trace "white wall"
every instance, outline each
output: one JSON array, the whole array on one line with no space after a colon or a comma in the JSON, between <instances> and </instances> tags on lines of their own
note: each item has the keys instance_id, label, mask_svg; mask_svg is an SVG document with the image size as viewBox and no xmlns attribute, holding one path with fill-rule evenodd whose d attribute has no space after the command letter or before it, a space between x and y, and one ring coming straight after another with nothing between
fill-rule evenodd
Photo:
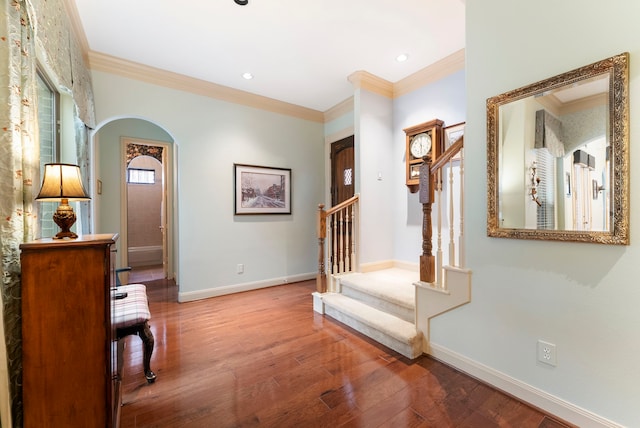
<instances>
[{"instance_id":1,"label":"white wall","mask_svg":"<svg viewBox=\"0 0 640 428\"><path fill-rule=\"evenodd\" d=\"M360 192L360 253L359 262L363 264L393 259L393 236L392 221L394 210L392 202L394 193L392 169L392 132L393 104L391 99L359 88L356 92L354 106L356 121L355 146L356 192Z\"/></svg>"},{"instance_id":2,"label":"white wall","mask_svg":"<svg viewBox=\"0 0 640 428\"><path fill-rule=\"evenodd\" d=\"M220 101L101 72L92 72L98 124L113 117L144 117L161 126L173 136L178 147L178 213L180 292L181 301L283 282L301 275L314 277L317 269L317 241L315 230L317 204L323 200L323 128L321 124ZM292 168L292 215L234 216L233 196L234 188L233 163ZM236 273L236 264L244 264L244 274Z\"/></svg>"},{"instance_id":3,"label":"white wall","mask_svg":"<svg viewBox=\"0 0 640 428\"><path fill-rule=\"evenodd\" d=\"M398 98L394 100L393 111L394 118L392 139L393 143L392 154L389 159L392 164L393 171L392 184L394 191L390 201L394 210L393 225L394 247L394 259L406 262L419 264L419 257L422 253L422 206L419 202L418 193L410 193L406 185L405 159L406 141L406 135L402 129L435 119L444 120L444 126L453 125L465 121L466 96L465 91L465 71L459 71L422 88Z\"/></svg>"},{"instance_id":4,"label":"white wall","mask_svg":"<svg viewBox=\"0 0 640 428\"><path fill-rule=\"evenodd\" d=\"M639 180L636 166L640 164L640 151L634 150L640 130L640 116L635 108L640 102L640 38L635 33L640 12L640 1L603 2L578 0L514 2L510 0L487 0L466 2L467 36L466 56L467 108L465 137L466 165L466 234L468 267L473 271L472 303L433 320L431 327L431 342L476 363L607 419L626 426L640 426L640 366L637 359L640 354L640 288L638 284L640 251L637 233L640 213ZM624 246L500 239L486 237L486 99L490 97L623 52L630 51L631 219L631 246ZM557 344L558 366L553 367L536 362L536 342L539 338Z\"/></svg>"}]
</instances>

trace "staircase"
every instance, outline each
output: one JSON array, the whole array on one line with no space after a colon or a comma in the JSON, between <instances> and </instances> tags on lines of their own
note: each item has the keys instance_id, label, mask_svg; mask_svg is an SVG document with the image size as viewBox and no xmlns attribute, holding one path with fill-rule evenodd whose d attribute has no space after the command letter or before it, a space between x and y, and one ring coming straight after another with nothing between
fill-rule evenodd
<instances>
[{"instance_id":1,"label":"staircase","mask_svg":"<svg viewBox=\"0 0 640 428\"><path fill-rule=\"evenodd\" d=\"M359 245L359 198L359 194L325 211L323 203L318 206L318 273L316 278L317 290L313 295L313 308L315 312L328 315L410 359L430 352L429 336L431 319L471 301L471 271L465 268L464 250L463 207L464 200L463 175L464 169L463 136L452 144L430 165L427 189L434 193L423 203L422 254L415 270L399 268L407 266L405 262L380 261L369 264L388 267L376 271L360 272ZM448 236L448 251L443 248L442 238ZM437 220L432 222L432 212Z\"/></svg>"},{"instance_id":2,"label":"staircase","mask_svg":"<svg viewBox=\"0 0 640 428\"><path fill-rule=\"evenodd\" d=\"M365 273L352 273L344 274L337 278L339 292L326 293L322 295L323 313L341 322L410 359L418 357L423 351L423 334L415 328L415 287L413 283L419 280L418 272L397 268L391 268Z\"/></svg>"}]
</instances>

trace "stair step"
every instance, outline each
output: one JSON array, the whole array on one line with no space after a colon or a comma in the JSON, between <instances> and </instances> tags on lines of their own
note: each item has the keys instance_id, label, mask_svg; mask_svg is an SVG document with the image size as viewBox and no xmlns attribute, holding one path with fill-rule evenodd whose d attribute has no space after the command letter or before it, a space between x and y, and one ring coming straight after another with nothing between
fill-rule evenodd
<instances>
[{"instance_id":1,"label":"stair step","mask_svg":"<svg viewBox=\"0 0 640 428\"><path fill-rule=\"evenodd\" d=\"M333 293L325 293L322 297L325 308L325 314L351 327L365 335L411 359L418 357L422 352L422 334L416 328L414 324L341 294Z\"/></svg>"},{"instance_id":2,"label":"stair step","mask_svg":"<svg viewBox=\"0 0 640 428\"><path fill-rule=\"evenodd\" d=\"M415 322L415 288L413 283L419 279L417 273L401 269L388 269L388 270L365 273L354 273L341 276L339 280L342 294L394 315L408 322Z\"/></svg>"}]
</instances>

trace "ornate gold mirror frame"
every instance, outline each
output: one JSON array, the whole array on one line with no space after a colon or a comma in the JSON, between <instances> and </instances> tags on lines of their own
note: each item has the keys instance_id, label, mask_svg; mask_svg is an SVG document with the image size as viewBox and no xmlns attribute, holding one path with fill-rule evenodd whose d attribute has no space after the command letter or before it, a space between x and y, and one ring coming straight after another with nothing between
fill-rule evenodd
<instances>
[{"instance_id":1,"label":"ornate gold mirror frame","mask_svg":"<svg viewBox=\"0 0 640 428\"><path fill-rule=\"evenodd\" d=\"M623 53L606 59L521 88L487 99L487 135L488 217L487 232L490 237L545 240L571 241L625 245L629 245L629 147L628 82L628 53ZM605 88L599 95L601 101L598 111L603 112L597 120L602 120L602 153L591 156L577 146L571 146L567 151L571 157L570 162L558 156L552 163L563 162L573 164L553 180L561 180L548 185L556 189L548 205L557 211L551 216L562 217L559 225L545 226L518 219L509 224L508 217L536 217L536 205L541 206L537 193L541 181L536 172L537 163L530 153L546 135L542 117L547 117L548 122L556 121L554 115L547 112L542 99L549 98L556 101L564 96L560 92L568 88L593 86L594 80ZM575 198L571 196L572 184L581 186L578 190L587 195L592 191L593 199L602 198L600 227L593 229L592 223L585 221L577 226L575 211L571 211L571 200L575 208ZM577 172L576 163L583 167L587 178L584 182L572 181L573 167ZM606 162L598 160L601 165L601 180L591 179L589 170L594 171L595 158L604 159L606 154ZM515 126L512 113L514 108L518 109L518 127L515 139L512 131ZM514 170L518 194L514 197L508 188L513 187ZM514 215L503 212L512 209L508 198L518 206ZM516 156L511 156L512 144L519 144ZM572 212L558 214L558 204ZM562 164L549 168L563 171ZM518 103L528 103L530 107L520 108ZM585 155L584 164L580 163L580 155ZM556 138L563 155L565 149Z\"/></svg>"}]
</instances>

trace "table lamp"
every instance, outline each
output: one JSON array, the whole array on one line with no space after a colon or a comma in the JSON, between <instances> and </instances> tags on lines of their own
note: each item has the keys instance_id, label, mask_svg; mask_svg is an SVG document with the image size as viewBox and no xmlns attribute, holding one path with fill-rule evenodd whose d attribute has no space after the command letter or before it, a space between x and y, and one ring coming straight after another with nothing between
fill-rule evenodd
<instances>
[{"instance_id":1,"label":"table lamp","mask_svg":"<svg viewBox=\"0 0 640 428\"><path fill-rule=\"evenodd\" d=\"M60 163L45 164L43 180L41 189L35 200L46 201L60 201L60 204L53 216L53 220L62 230L54 236L54 239L62 239L66 238L75 239L79 235L69 230L76 221L76 216L72 207L68 204L69 200L89 200L90 198L85 190L81 179L80 168L76 165Z\"/></svg>"}]
</instances>

